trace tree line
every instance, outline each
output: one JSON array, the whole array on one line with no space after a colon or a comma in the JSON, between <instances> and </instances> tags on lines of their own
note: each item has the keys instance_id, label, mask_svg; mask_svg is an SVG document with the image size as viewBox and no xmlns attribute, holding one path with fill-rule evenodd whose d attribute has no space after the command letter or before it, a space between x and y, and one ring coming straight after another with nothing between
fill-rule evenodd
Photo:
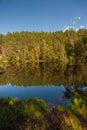
<instances>
[{"instance_id":1,"label":"tree line","mask_svg":"<svg viewBox=\"0 0 87 130\"><path fill-rule=\"evenodd\" d=\"M64 63L68 63L73 64L77 62L80 63L86 63L87 61L87 29L80 29L77 31L76 31L72 29L68 30L64 31L66 32L61 31L51 32L27 32L21 31L23 32L14 32L12 33L8 32L5 36L4 34L0 34L0 62L4 62L21 63L25 63L30 62L28 63L34 62L32 63L39 62L53 62L60 63L58 62Z\"/></svg>"}]
</instances>

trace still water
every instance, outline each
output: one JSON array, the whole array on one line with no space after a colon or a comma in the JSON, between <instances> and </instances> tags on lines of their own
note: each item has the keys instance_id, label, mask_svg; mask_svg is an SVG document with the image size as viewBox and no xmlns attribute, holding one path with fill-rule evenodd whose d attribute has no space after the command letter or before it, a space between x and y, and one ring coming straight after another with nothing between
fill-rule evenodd
<instances>
[{"instance_id":1,"label":"still water","mask_svg":"<svg viewBox=\"0 0 87 130\"><path fill-rule=\"evenodd\" d=\"M37 98L45 100L48 105L51 106L57 106L55 105L64 106L62 105L66 106L70 101L70 98L65 98L64 93L65 95L66 90L65 87L61 86L51 86L53 85L47 86L26 86L28 87L20 86L13 86L10 84L5 84L7 85L0 86L0 97L1 97L5 98L10 96L18 99L26 99L33 98Z\"/></svg>"},{"instance_id":2,"label":"still water","mask_svg":"<svg viewBox=\"0 0 87 130\"><path fill-rule=\"evenodd\" d=\"M82 88L82 92L83 91L85 87L87 91L87 66L61 66L54 64L56 65L48 65L50 66L42 65L38 65L29 66L31 65L23 66L18 66L8 65L2 68L1 66L0 71L0 97L2 98L13 97L19 99L20 99L39 98L43 100L50 106L67 106L71 101L71 97L69 93L68 88L72 88L72 87L77 90L77 89Z\"/></svg>"}]
</instances>

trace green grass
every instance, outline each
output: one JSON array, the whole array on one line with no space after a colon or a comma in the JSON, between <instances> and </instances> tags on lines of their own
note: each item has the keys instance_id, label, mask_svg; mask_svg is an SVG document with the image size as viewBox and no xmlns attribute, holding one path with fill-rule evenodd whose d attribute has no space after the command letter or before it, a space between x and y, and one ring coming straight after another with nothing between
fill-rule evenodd
<instances>
[{"instance_id":1,"label":"green grass","mask_svg":"<svg viewBox=\"0 0 87 130\"><path fill-rule=\"evenodd\" d=\"M82 122L81 119L87 120L87 105L85 97L81 97L78 93L74 92L73 95L73 103L68 106L67 108L61 107L56 108L52 109L49 108L44 101L36 98L27 100L17 100L13 98L9 97L5 99L0 99L0 130L58 130L56 129L63 130L83 130L83 123L87 129L87 127L86 122Z\"/></svg>"}]
</instances>

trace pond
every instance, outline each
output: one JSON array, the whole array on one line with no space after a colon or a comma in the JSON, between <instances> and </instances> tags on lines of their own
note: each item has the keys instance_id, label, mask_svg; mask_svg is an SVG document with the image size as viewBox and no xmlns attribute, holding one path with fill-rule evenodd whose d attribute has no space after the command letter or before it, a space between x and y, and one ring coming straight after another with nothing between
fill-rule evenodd
<instances>
[{"instance_id":1,"label":"pond","mask_svg":"<svg viewBox=\"0 0 87 130\"><path fill-rule=\"evenodd\" d=\"M3 73L0 74L0 97L2 98L13 97L19 99L20 99L39 98L46 101L46 102L50 107L55 106L66 106L71 102L71 98L70 91L74 90L75 89L80 89L80 91L82 91L87 90L87 70L87 66L86 65L82 66L72 66L66 65L68 66L53 64L45 65L43 64L37 65L33 65L27 64L29 65L7 65L2 68L3 69Z\"/></svg>"}]
</instances>

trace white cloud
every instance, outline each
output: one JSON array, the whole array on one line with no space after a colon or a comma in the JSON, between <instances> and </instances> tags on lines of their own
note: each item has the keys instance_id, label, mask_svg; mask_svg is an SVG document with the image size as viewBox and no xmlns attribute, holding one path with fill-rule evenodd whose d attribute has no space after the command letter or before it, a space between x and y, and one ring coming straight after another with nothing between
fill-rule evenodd
<instances>
[{"instance_id":1,"label":"white cloud","mask_svg":"<svg viewBox=\"0 0 87 130\"><path fill-rule=\"evenodd\" d=\"M86 27L82 25L79 27L81 29Z\"/></svg>"},{"instance_id":2,"label":"white cloud","mask_svg":"<svg viewBox=\"0 0 87 130\"><path fill-rule=\"evenodd\" d=\"M65 26L67 27L63 26L65 27L63 31L64 32L67 30L69 30L73 28L72 26Z\"/></svg>"},{"instance_id":3,"label":"white cloud","mask_svg":"<svg viewBox=\"0 0 87 130\"><path fill-rule=\"evenodd\" d=\"M79 20L82 18L79 16L78 19Z\"/></svg>"},{"instance_id":4,"label":"white cloud","mask_svg":"<svg viewBox=\"0 0 87 130\"><path fill-rule=\"evenodd\" d=\"M79 16L74 18L76 19L74 20L81 20L81 17Z\"/></svg>"},{"instance_id":5,"label":"white cloud","mask_svg":"<svg viewBox=\"0 0 87 130\"><path fill-rule=\"evenodd\" d=\"M63 32L65 32L67 30L74 29L72 30L79 31L77 30L82 29L86 27L82 25L77 28L73 26L64 26L64 28Z\"/></svg>"},{"instance_id":6,"label":"white cloud","mask_svg":"<svg viewBox=\"0 0 87 130\"><path fill-rule=\"evenodd\" d=\"M79 16L76 17L75 16L72 22L73 26L75 26L81 19L81 17Z\"/></svg>"}]
</instances>

